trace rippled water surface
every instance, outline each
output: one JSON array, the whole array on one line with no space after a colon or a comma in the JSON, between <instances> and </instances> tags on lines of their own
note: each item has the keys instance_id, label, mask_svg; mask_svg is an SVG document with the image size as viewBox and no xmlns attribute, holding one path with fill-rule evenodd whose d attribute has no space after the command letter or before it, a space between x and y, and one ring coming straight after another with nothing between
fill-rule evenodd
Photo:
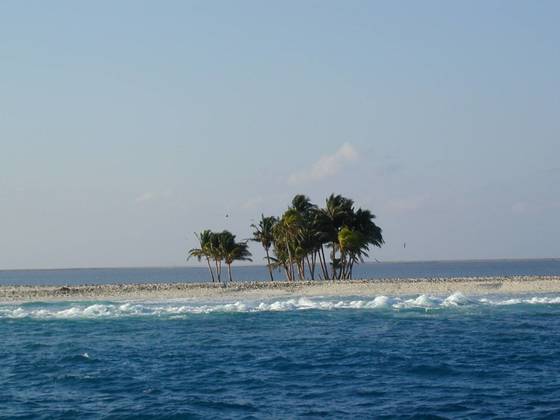
<instances>
[{"instance_id":1,"label":"rippled water surface","mask_svg":"<svg viewBox=\"0 0 560 420\"><path fill-rule=\"evenodd\" d=\"M11 418L189 417L196 418L357 418L382 416L503 417L559 417L560 409L560 296L492 296L482 299L455 294L447 296L304 298L296 297L269 301L214 302L206 301L41 303L0 305L0 417Z\"/></svg>"}]
</instances>

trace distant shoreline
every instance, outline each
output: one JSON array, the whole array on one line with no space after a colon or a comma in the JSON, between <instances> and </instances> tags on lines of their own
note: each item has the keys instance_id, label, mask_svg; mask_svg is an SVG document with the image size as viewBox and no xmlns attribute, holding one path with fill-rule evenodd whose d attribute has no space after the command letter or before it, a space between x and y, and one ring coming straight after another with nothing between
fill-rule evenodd
<instances>
[{"instance_id":1,"label":"distant shoreline","mask_svg":"<svg viewBox=\"0 0 560 420\"><path fill-rule=\"evenodd\" d=\"M338 281L302 281L288 282L284 281L234 282L223 286L216 283L157 283L60 286L0 286L0 303L44 301L137 300L203 299L215 300L256 299L268 299L286 296L373 296L386 295L393 296L423 294L436 295L444 295L459 292L470 295L510 294L515 295L533 293L560 293L560 276L516 276L514 277L471 277L437 278L381 279Z\"/></svg>"}]
</instances>

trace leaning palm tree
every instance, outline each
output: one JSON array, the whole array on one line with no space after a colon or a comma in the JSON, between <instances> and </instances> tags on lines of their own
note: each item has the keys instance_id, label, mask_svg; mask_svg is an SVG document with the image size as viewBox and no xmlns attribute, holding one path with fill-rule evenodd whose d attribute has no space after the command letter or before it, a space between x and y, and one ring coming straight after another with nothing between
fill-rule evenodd
<instances>
[{"instance_id":1,"label":"leaning palm tree","mask_svg":"<svg viewBox=\"0 0 560 420\"><path fill-rule=\"evenodd\" d=\"M290 265L290 259L287 251L285 245L285 241L282 233L278 225L275 225L274 232L274 237L272 247L274 257L271 257L271 264L273 269L283 269L287 280L290 281L292 280Z\"/></svg>"},{"instance_id":2,"label":"leaning palm tree","mask_svg":"<svg viewBox=\"0 0 560 420\"><path fill-rule=\"evenodd\" d=\"M274 239L274 235L273 233L274 227L278 220L277 218L272 216L266 217L261 214L261 219L258 225L253 224L250 226L254 229L252 241L259 242L264 249L266 254L267 264L271 281L274 281L273 272L271 263L270 250Z\"/></svg>"},{"instance_id":3,"label":"leaning palm tree","mask_svg":"<svg viewBox=\"0 0 560 420\"><path fill-rule=\"evenodd\" d=\"M344 271L339 274L339 278L351 278L354 264L357 262L363 262L363 258L368 256L369 249L370 245L380 248L385 243L382 234L382 229L375 224L374 220L376 216L369 211L360 208L352 213L352 218L348 226L348 228L352 234L350 237L350 245L349 259L344 261ZM339 233L339 245L341 238Z\"/></svg>"},{"instance_id":4,"label":"leaning palm tree","mask_svg":"<svg viewBox=\"0 0 560 420\"><path fill-rule=\"evenodd\" d=\"M331 249L331 264L332 271L329 277L333 279L351 278L353 266L357 262L362 262L368 251L370 245L379 247L384 243L381 229L372 221L375 217L369 210L355 209L353 200L337 195L332 194L327 198L325 208L319 210L316 219L318 240L322 242L320 252L324 244ZM327 272L326 261L322 269Z\"/></svg>"},{"instance_id":5,"label":"leaning palm tree","mask_svg":"<svg viewBox=\"0 0 560 420\"><path fill-rule=\"evenodd\" d=\"M314 248L317 255L316 258L318 260L323 279L327 280L330 278L327 260L325 256L324 246L330 243L333 235L332 232L332 224L330 219L323 209L320 209L313 212L311 223L311 230L312 234L311 239Z\"/></svg>"},{"instance_id":6,"label":"leaning palm tree","mask_svg":"<svg viewBox=\"0 0 560 420\"><path fill-rule=\"evenodd\" d=\"M187 260L194 257L200 262L202 259L206 260L211 276L213 282L215 282L215 275L210 263L210 259L212 255L211 249L212 237L213 233L209 230L205 230L198 234L195 233L195 237L196 237L199 243L199 248L194 248L189 250Z\"/></svg>"},{"instance_id":7,"label":"leaning palm tree","mask_svg":"<svg viewBox=\"0 0 560 420\"><path fill-rule=\"evenodd\" d=\"M291 208L295 210L302 215L307 214L318 207L310 201L309 197L302 194L298 194L292 199L292 203Z\"/></svg>"},{"instance_id":8,"label":"leaning palm tree","mask_svg":"<svg viewBox=\"0 0 560 420\"><path fill-rule=\"evenodd\" d=\"M382 230L372 221L375 217L370 211L361 209L356 210L352 209L350 216L338 232L336 245L340 253L340 258L335 259L334 262L338 271L336 278L341 279L346 279L351 278L354 264L358 262L363 262L364 257L367 257L370 245L377 247L381 247L384 242L382 235Z\"/></svg>"},{"instance_id":9,"label":"leaning palm tree","mask_svg":"<svg viewBox=\"0 0 560 420\"><path fill-rule=\"evenodd\" d=\"M224 248L223 244L227 236L225 230L224 232L216 233L212 232L210 237L209 252L211 257L214 261L216 273L217 282L220 283L221 282L222 262L224 258L224 254L223 250ZM228 231L227 234L231 235Z\"/></svg>"},{"instance_id":10,"label":"leaning palm tree","mask_svg":"<svg viewBox=\"0 0 560 420\"><path fill-rule=\"evenodd\" d=\"M301 224L302 220L300 214L295 209L291 208L286 211L275 225L273 230L275 250L280 250L280 254L287 256L287 268L286 273L289 281L293 281L295 277L294 266L296 262L295 255L301 232Z\"/></svg>"},{"instance_id":11,"label":"leaning palm tree","mask_svg":"<svg viewBox=\"0 0 560 420\"><path fill-rule=\"evenodd\" d=\"M366 251L368 248L367 239L362 233L356 230L353 230L346 226L344 226L338 234L338 244L340 251L340 270L338 278L341 279L346 279L351 278L353 266L357 261L362 262L364 257L368 257Z\"/></svg>"},{"instance_id":12,"label":"leaning palm tree","mask_svg":"<svg viewBox=\"0 0 560 420\"><path fill-rule=\"evenodd\" d=\"M231 266L234 261L251 261L251 254L248 249L248 245L247 242L236 242L234 237L236 236L227 231L224 231L219 234L221 238L220 244L224 261L228 268L229 281L232 282L232 273Z\"/></svg>"},{"instance_id":13,"label":"leaning palm tree","mask_svg":"<svg viewBox=\"0 0 560 420\"><path fill-rule=\"evenodd\" d=\"M377 217L368 210L364 210L360 208L353 214L352 222L351 224L354 229L356 229L364 235L368 243L380 248L384 244L384 240L382 234L382 229L375 224L373 220Z\"/></svg>"},{"instance_id":14,"label":"leaning palm tree","mask_svg":"<svg viewBox=\"0 0 560 420\"><path fill-rule=\"evenodd\" d=\"M269 270L276 268L283 268L289 281L295 280L295 268L301 280L307 278L307 269L311 279L315 279L315 268L321 268L318 276L328 280L352 278L354 264L365 261L371 246L379 247L384 243L381 228L374 223L375 216L368 210L355 209L353 200L332 193L327 199L324 208L318 208L304 195L295 195L290 206L279 219L262 217L258 226L254 225L253 241L260 242L266 250ZM330 262L326 257L325 247L330 250ZM268 252L271 247L273 258Z\"/></svg>"},{"instance_id":15,"label":"leaning palm tree","mask_svg":"<svg viewBox=\"0 0 560 420\"><path fill-rule=\"evenodd\" d=\"M338 244L338 234L342 228L350 223L353 213L353 200L344 197L340 195L331 194L327 199L325 208L321 209L322 223L322 228L324 229L321 233L326 245L331 248L331 263L332 271L331 278L336 279L339 275L341 267L340 265L341 259L337 258Z\"/></svg>"},{"instance_id":16,"label":"leaning palm tree","mask_svg":"<svg viewBox=\"0 0 560 420\"><path fill-rule=\"evenodd\" d=\"M306 263L312 280L315 276L316 257L318 249L316 245L316 235L313 228L314 226L315 215L318 209L307 196L298 193L292 200L290 210L295 211L299 215L298 236L296 239L295 254L295 258L300 278L305 279Z\"/></svg>"}]
</instances>

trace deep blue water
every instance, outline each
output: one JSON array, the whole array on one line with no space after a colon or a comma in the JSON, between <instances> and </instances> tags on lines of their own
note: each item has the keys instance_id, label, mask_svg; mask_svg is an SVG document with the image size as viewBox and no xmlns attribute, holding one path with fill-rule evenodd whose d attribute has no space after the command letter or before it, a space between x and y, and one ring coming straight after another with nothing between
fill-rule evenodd
<instances>
[{"instance_id":1,"label":"deep blue water","mask_svg":"<svg viewBox=\"0 0 560 420\"><path fill-rule=\"evenodd\" d=\"M354 271L354 277L371 279L386 278L450 277L465 276L471 277L536 275L560 275L560 259L529 259L525 260L484 260L460 261L393 262L369 263L358 265ZM162 267L160 268L113 268L46 270L0 270L0 285L13 284L26 284L35 285L39 284L60 285L157 282L201 282L211 280L208 271L203 267ZM233 266L234 279L240 281L259 281L268 279L268 272L264 266ZM279 270L275 275L279 279L285 279Z\"/></svg>"},{"instance_id":2,"label":"deep blue water","mask_svg":"<svg viewBox=\"0 0 560 420\"><path fill-rule=\"evenodd\" d=\"M440 417L449 418L560 418L560 295L467 297L459 293L448 296L302 298L297 296L267 301L216 301L182 300L151 302L79 302L0 304L0 418L306 418ZM470 276L560 275L560 260L540 260L427 262L363 264L356 277L379 278ZM0 284L54 284L207 281L209 276L203 268L155 268L147 269L108 269L0 271ZM235 274L239 280L266 280L264 267L237 267Z\"/></svg>"},{"instance_id":3,"label":"deep blue water","mask_svg":"<svg viewBox=\"0 0 560 420\"><path fill-rule=\"evenodd\" d=\"M407 298L289 298L265 302L253 301L224 303L199 301L42 303L0 305L0 418L337 418L412 417L439 416L449 418L558 418L560 414L560 296L544 296L471 298L456 294L449 297L411 296Z\"/></svg>"}]
</instances>

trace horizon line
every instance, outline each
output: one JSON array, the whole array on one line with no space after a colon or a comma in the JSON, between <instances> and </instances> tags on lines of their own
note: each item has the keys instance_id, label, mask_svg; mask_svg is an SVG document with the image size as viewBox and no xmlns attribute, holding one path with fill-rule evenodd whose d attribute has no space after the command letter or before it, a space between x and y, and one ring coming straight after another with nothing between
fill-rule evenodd
<instances>
[{"instance_id":1,"label":"horizon line","mask_svg":"<svg viewBox=\"0 0 560 420\"><path fill-rule=\"evenodd\" d=\"M63 267L37 268L10 268L4 269L0 268L0 272L17 271L61 271L84 270L114 270L135 269L139 270L144 269L166 269L189 268L196 268L207 269L206 265L150 265L142 266L101 266L93 267L89 266ZM479 262L502 261L517 261L560 260L560 257L510 257L488 258L474 258L458 259L454 258L448 259L404 260L366 261L362 264L396 264L419 263L461 262ZM266 267L266 264L239 264L232 267Z\"/></svg>"}]
</instances>

